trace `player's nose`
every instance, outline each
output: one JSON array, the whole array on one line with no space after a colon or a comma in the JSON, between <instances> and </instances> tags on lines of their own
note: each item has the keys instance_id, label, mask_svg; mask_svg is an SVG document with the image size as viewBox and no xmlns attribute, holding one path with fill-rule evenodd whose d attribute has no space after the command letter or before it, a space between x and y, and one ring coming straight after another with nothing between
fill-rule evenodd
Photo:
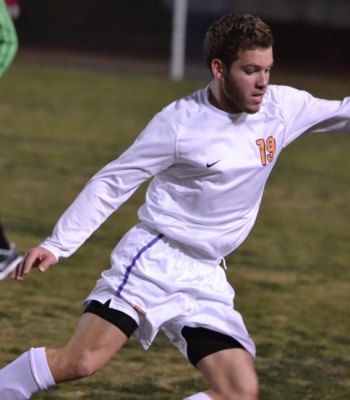
<instances>
[{"instance_id":1,"label":"player's nose","mask_svg":"<svg viewBox=\"0 0 350 400\"><path fill-rule=\"evenodd\" d=\"M257 87L261 88L265 88L268 85L269 81L269 73L264 71L262 71L258 76L257 83Z\"/></svg>"}]
</instances>

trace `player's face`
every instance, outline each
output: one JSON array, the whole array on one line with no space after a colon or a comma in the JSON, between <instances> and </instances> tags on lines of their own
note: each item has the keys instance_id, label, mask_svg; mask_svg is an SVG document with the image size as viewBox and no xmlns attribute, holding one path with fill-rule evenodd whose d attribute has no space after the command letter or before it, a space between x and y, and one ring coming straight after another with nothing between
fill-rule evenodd
<instances>
[{"instance_id":1,"label":"player's face","mask_svg":"<svg viewBox=\"0 0 350 400\"><path fill-rule=\"evenodd\" d=\"M213 92L214 98L214 104L225 111L232 113L239 113L243 112L250 113L255 113L259 111L265 91L269 82L270 73L273 63L273 56L272 47L265 49L258 48L253 50L246 50L242 52L237 60L233 62L229 70L224 66L220 60L213 60L214 86Z\"/></svg>"}]
</instances>

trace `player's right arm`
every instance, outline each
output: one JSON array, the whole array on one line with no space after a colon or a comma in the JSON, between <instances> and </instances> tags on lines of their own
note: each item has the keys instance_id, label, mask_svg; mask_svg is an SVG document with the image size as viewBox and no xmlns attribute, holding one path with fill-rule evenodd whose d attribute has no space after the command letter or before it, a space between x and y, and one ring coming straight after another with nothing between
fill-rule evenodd
<instances>
[{"instance_id":1,"label":"player's right arm","mask_svg":"<svg viewBox=\"0 0 350 400\"><path fill-rule=\"evenodd\" d=\"M55 255L56 259L65 258L73 254L109 216L117 210L138 188L141 184L161 171L167 168L175 162L176 156L176 135L171 125L161 114L153 119L130 147L116 159L108 164L92 177L73 202L58 220L50 237L39 245L45 248Z\"/></svg>"},{"instance_id":2,"label":"player's right arm","mask_svg":"<svg viewBox=\"0 0 350 400\"><path fill-rule=\"evenodd\" d=\"M42 247L35 247L27 252L25 256L14 271L11 276L12 279L22 281L25 277L25 276L29 274L33 268L38 268L39 272L44 272L48 270L51 266L58 262L57 261L56 257L48 250Z\"/></svg>"},{"instance_id":3,"label":"player's right arm","mask_svg":"<svg viewBox=\"0 0 350 400\"><path fill-rule=\"evenodd\" d=\"M93 176L77 197L60 218L56 224L52 234L36 248L30 250L24 261L18 266L13 278L21 281L35 266L44 271L62 257L68 257L75 252L96 229L133 194L142 183L173 163L176 157L176 136L170 124L160 115L153 119L130 147L119 157L108 164Z\"/></svg>"}]
</instances>

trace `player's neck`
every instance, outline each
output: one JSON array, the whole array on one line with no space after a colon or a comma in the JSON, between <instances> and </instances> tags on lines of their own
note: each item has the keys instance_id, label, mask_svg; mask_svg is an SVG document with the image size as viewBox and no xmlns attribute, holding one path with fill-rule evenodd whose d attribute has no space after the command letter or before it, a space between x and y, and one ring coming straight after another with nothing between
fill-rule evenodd
<instances>
[{"instance_id":1,"label":"player's neck","mask_svg":"<svg viewBox=\"0 0 350 400\"><path fill-rule=\"evenodd\" d=\"M240 110L231 102L225 97L220 89L214 84L210 87L208 95L208 101L215 107L222 111L232 114L239 114L243 111Z\"/></svg>"}]
</instances>

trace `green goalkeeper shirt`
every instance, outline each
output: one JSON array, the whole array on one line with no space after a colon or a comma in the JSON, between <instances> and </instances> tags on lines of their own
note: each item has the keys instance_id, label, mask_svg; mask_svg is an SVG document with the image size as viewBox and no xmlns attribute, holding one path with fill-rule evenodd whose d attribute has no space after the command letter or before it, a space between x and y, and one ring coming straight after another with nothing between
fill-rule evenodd
<instances>
[{"instance_id":1,"label":"green goalkeeper shirt","mask_svg":"<svg viewBox=\"0 0 350 400\"><path fill-rule=\"evenodd\" d=\"M0 78L4 73L8 67L11 63L17 51L18 45L18 41L16 31L12 19L8 13L6 5L4 0L0 0Z\"/></svg>"}]
</instances>

